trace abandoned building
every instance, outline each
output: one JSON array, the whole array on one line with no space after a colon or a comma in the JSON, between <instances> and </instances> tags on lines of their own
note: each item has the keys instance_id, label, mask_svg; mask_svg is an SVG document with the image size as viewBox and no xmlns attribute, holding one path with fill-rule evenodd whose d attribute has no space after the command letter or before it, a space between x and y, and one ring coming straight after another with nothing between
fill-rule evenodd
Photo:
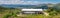
<instances>
[{"instance_id":1,"label":"abandoned building","mask_svg":"<svg viewBox=\"0 0 60 18\"><path fill-rule=\"evenodd\" d=\"M47 16L48 16L48 13L44 12L43 9L21 9L22 12L18 13L20 14L24 14L22 15L27 14L43 14ZM19 14L18 16L20 16Z\"/></svg>"},{"instance_id":2,"label":"abandoned building","mask_svg":"<svg viewBox=\"0 0 60 18\"><path fill-rule=\"evenodd\" d=\"M43 9L24 9L20 10L23 12L20 13L25 14L43 14Z\"/></svg>"}]
</instances>

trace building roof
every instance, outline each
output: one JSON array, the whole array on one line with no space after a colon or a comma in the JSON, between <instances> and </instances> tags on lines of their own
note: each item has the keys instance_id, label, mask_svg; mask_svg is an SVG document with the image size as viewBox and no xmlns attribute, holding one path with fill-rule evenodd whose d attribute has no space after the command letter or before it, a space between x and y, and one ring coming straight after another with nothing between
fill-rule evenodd
<instances>
[{"instance_id":1,"label":"building roof","mask_svg":"<svg viewBox=\"0 0 60 18\"><path fill-rule=\"evenodd\" d=\"M22 11L43 11L43 9L22 9Z\"/></svg>"}]
</instances>

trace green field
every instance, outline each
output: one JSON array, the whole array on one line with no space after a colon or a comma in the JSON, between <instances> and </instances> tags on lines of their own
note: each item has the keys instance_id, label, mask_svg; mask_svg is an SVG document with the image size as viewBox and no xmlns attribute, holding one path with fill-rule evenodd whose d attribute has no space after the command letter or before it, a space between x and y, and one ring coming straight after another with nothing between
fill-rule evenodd
<instances>
[{"instance_id":1,"label":"green field","mask_svg":"<svg viewBox=\"0 0 60 18\"><path fill-rule=\"evenodd\" d=\"M42 14L37 14L39 15L35 14L31 15L30 14L25 16L17 16L17 14L15 13L21 12L21 9L16 9L18 8L14 9L4 8L0 8L0 18L60 18L60 10L55 10L57 9L50 8L45 11L43 11L49 13L49 16L46 16Z\"/></svg>"}]
</instances>

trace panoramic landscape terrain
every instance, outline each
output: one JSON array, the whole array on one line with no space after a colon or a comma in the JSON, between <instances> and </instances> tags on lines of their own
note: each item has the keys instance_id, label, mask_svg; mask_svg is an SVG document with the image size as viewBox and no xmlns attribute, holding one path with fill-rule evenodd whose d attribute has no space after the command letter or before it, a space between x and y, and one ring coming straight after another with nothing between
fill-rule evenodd
<instances>
[{"instance_id":1,"label":"panoramic landscape terrain","mask_svg":"<svg viewBox=\"0 0 60 18\"><path fill-rule=\"evenodd\" d=\"M0 18L60 18L60 0L0 0Z\"/></svg>"},{"instance_id":2,"label":"panoramic landscape terrain","mask_svg":"<svg viewBox=\"0 0 60 18\"><path fill-rule=\"evenodd\" d=\"M0 18L56 18L60 18L60 3L56 4L46 4L34 5L0 5ZM49 16L46 16L42 14L43 15L39 14L38 15L36 14L32 15L30 14L26 16L23 15L25 17L22 17L22 15L21 16L17 16L17 13L22 11L20 10L24 8L27 9L32 9L30 8L35 9L47 9L43 11L49 13ZM44 5L44 6L43 7L43 5Z\"/></svg>"}]
</instances>

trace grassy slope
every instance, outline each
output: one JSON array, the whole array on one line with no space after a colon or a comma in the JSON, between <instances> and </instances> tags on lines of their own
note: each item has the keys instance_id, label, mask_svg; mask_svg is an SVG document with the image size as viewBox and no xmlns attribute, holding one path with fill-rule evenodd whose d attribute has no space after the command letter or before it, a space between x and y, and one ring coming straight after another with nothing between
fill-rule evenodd
<instances>
[{"instance_id":1,"label":"grassy slope","mask_svg":"<svg viewBox=\"0 0 60 18\"><path fill-rule=\"evenodd\" d=\"M14 17L15 18L60 18L60 13L59 15L51 16L39 15L28 15L24 17L19 16L15 16L17 15L15 14L21 10L13 9L9 10L11 9L9 9L4 11L1 13L0 11L0 18L6 18L8 15L11 15L12 18ZM13 12L13 16L12 14ZM55 12L51 11L54 12L52 14ZM10 17L11 16L9 16L9 17Z\"/></svg>"},{"instance_id":2,"label":"grassy slope","mask_svg":"<svg viewBox=\"0 0 60 18\"><path fill-rule=\"evenodd\" d=\"M60 15L50 16L38 15L28 15L25 17L20 17L22 16L16 17L13 18L60 18ZM13 10L5 10L3 14L0 14L0 18L4 18L4 15L5 17L8 13L9 15L11 11L12 12L15 14L13 16L18 12L21 10L15 10L17 9Z\"/></svg>"},{"instance_id":3,"label":"grassy slope","mask_svg":"<svg viewBox=\"0 0 60 18\"><path fill-rule=\"evenodd\" d=\"M0 18L4 18L3 17L8 15L6 14L11 14L11 13L15 14L20 11L18 10L14 9L16 10L6 10L2 12L0 12Z\"/></svg>"}]
</instances>

